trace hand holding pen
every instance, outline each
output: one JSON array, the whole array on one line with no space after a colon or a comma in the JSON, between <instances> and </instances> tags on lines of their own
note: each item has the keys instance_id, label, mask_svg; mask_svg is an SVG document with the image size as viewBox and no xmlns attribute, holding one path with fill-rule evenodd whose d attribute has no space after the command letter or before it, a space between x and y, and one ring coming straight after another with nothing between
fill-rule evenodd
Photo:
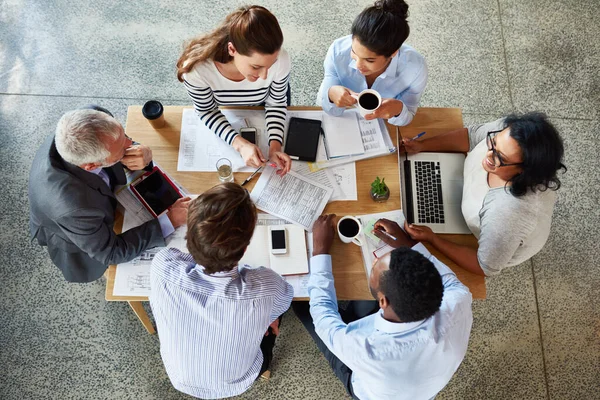
<instances>
[{"instance_id":1,"label":"hand holding pen","mask_svg":"<svg viewBox=\"0 0 600 400\"><path fill-rule=\"evenodd\" d=\"M422 132L412 138L408 139L402 139L402 146L401 146L404 150L404 152L411 154L418 153L423 150L423 146L421 141L417 141L417 139L419 139L424 136L427 132Z\"/></svg>"},{"instance_id":2,"label":"hand holding pen","mask_svg":"<svg viewBox=\"0 0 600 400\"><path fill-rule=\"evenodd\" d=\"M244 186L252 180L255 176L257 174L263 169L264 165L262 165L256 169L241 185L242 186ZM277 165L271 162L270 164L268 159L266 162L268 166L270 166L274 168L277 168Z\"/></svg>"},{"instance_id":3,"label":"hand holding pen","mask_svg":"<svg viewBox=\"0 0 600 400\"><path fill-rule=\"evenodd\" d=\"M397 222L386 219L379 219L374 225L373 234L389 245L395 248L402 247L411 247L418 243L411 239L409 235L399 226Z\"/></svg>"},{"instance_id":4,"label":"hand holding pen","mask_svg":"<svg viewBox=\"0 0 600 400\"><path fill-rule=\"evenodd\" d=\"M416 140L420 138L426 134L425 130L424 132L419 133L419 134L412 138L407 141L410 142L411 142Z\"/></svg>"}]
</instances>

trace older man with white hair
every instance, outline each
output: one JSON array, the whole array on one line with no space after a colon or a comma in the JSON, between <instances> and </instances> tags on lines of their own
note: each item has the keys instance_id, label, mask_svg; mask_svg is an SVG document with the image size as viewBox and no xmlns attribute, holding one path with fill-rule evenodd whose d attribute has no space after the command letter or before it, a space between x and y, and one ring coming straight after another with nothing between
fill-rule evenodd
<instances>
[{"instance_id":1,"label":"older man with white hair","mask_svg":"<svg viewBox=\"0 0 600 400\"><path fill-rule=\"evenodd\" d=\"M51 259L61 270L66 280L73 282L91 282L101 277L108 265L129 261L148 248L165 245L164 237L173 232L174 228L184 224L187 216L188 198L178 200L167 213L156 219L118 235L113 230L117 201L113 193L115 185L127 183L124 168L131 170L140 170L151 166L152 152L147 146L135 144L127 137L121 124L106 110L96 105L85 109L75 110L65 113L58 123L55 134L49 136L39 149L33 161L29 184L30 218L30 229L32 237L37 239L39 244L47 247Z\"/></svg>"}]
</instances>

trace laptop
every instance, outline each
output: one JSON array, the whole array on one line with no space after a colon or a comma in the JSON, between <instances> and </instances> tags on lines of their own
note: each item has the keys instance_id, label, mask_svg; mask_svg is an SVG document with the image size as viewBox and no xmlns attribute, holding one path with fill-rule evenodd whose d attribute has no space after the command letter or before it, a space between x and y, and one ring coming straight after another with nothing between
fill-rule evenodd
<instances>
[{"instance_id":1,"label":"laptop","mask_svg":"<svg viewBox=\"0 0 600 400\"><path fill-rule=\"evenodd\" d=\"M471 234L462 215L461 207L463 186L463 172L465 156L459 153L419 153L414 155L400 154L400 176L403 213L407 222L430 227L435 233L458 234Z\"/></svg>"}]
</instances>

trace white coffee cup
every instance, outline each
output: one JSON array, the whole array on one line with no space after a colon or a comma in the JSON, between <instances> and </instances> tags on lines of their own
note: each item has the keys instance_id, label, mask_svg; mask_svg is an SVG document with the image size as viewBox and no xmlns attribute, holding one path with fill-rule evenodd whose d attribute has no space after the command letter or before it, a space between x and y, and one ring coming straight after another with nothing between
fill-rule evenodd
<instances>
[{"instance_id":1,"label":"white coffee cup","mask_svg":"<svg viewBox=\"0 0 600 400\"><path fill-rule=\"evenodd\" d=\"M345 243L353 243L359 246L363 246L363 243L360 237L362 230L362 225L359 220L355 217L351 216L344 216L338 221L337 228L338 235L341 241Z\"/></svg>"},{"instance_id":2,"label":"white coffee cup","mask_svg":"<svg viewBox=\"0 0 600 400\"><path fill-rule=\"evenodd\" d=\"M357 99L357 107L361 116L365 118L365 115L373 113L380 106L382 102L382 98L380 94L376 91L372 89L367 89L356 95L352 96ZM376 97L376 102L374 101ZM360 102L362 98L362 103Z\"/></svg>"}]
</instances>

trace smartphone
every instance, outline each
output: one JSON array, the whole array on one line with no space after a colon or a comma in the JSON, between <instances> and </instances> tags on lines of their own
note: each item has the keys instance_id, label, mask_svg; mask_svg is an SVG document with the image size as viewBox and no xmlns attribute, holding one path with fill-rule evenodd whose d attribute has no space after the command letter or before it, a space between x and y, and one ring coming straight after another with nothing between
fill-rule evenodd
<instances>
[{"instance_id":1,"label":"smartphone","mask_svg":"<svg viewBox=\"0 0 600 400\"><path fill-rule=\"evenodd\" d=\"M256 139L257 129L253 127L243 127L240 130L241 137L247 140L253 144L256 144Z\"/></svg>"},{"instance_id":2,"label":"smartphone","mask_svg":"<svg viewBox=\"0 0 600 400\"><path fill-rule=\"evenodd\" d=\"M270 232L271 238L270 245L272 254L283 254L287 253L287 233L285 227L281 226L282 227L274 226L270 228Z\"/></svg>"}]
</instances>

